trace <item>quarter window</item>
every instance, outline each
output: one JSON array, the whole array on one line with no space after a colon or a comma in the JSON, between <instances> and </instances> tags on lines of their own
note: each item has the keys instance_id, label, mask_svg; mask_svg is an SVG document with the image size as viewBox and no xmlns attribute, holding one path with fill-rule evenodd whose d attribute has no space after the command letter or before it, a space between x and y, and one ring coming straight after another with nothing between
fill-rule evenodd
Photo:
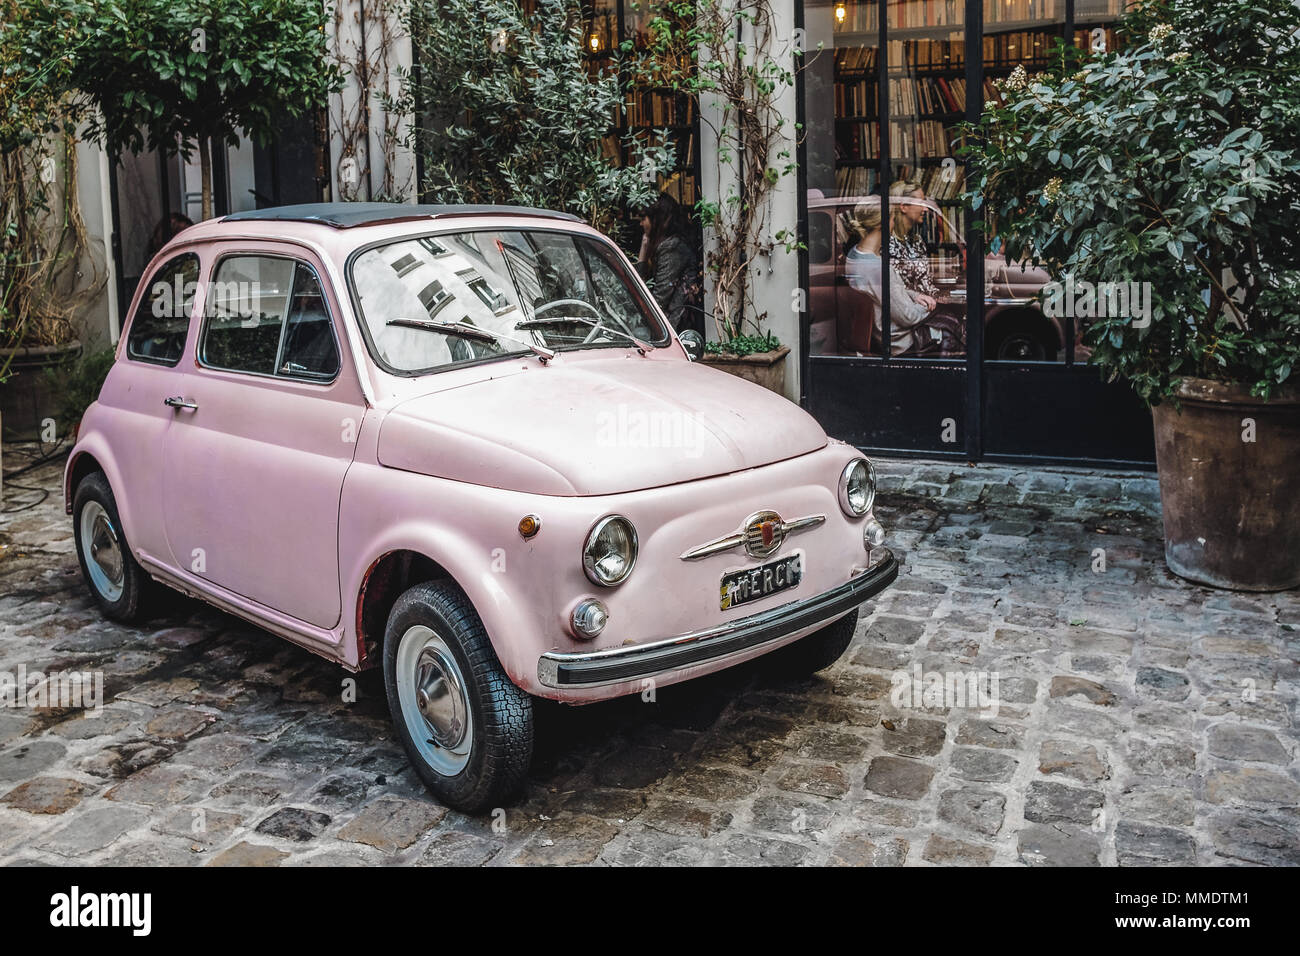
<instances>
[{"instance_id":1,"label":"quarter window","mask_svg":"<svg viewBox=\"0 0 1300 956\"><path fill-rule=\"evenodd\" d=\"M208 290L205 323L199 354L204 365L226 370L313 380L331 380L339 371L339 355L328 310L317 275L306 264L282 257L242 255L226 257L220 261Z\"/></svg>"},{"instance_id":2,"label":"quarter window","mask_svg":"<svg viewBox=\"0 0 1300 956\"><path fill-rule=\"evenodd\" d=\"M184 349L199 271L199 258L193 254L185 254L170 260L154 272L133 318L127 344L128 358L175 367Z\"/></svg>"}]
</instances>

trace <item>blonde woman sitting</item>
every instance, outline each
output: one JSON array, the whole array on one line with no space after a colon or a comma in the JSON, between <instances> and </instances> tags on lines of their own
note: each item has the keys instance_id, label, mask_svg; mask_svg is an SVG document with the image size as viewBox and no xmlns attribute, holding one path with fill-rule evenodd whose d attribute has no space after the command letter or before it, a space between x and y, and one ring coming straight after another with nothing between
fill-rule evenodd
<instances>
[{"instance_id":1,"label":"blonde woman sitting","mask_svg":"<svg viewBox=\"0 0 1300 956\"><path fill-rule=\"evenodd\" d=\"M857 240L846 253L845 274L850 287L869 296L876 305L876 327L881 328L882 278L882 260L880 254L882 239L882 220L879 205L863 203L855 206L848 223ZM891 266L890 276L891 355L916 354L935 350L942 347L942 332L925 324L937 303L932 296L910 292L898 274Z\"/></svg>"}]
</instances>

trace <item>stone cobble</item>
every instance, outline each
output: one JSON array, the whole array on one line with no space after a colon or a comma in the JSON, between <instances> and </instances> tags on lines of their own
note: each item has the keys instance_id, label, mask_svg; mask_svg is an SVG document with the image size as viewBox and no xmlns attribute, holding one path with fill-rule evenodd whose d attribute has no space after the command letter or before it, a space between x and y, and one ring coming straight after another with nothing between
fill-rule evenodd
<instances>
[{"instance_id":1,"label":"stone cobble","mask_svg":"<svg viewBox=\"0 0 1300 956\"><path fill-rule=\"evenodd\" d=\"M1237 595L1196 587L1169 574L1161 558L1158 487L1150 475L880 460L880 516L905 564L896 585L863 610L853 645L838 664L812 679L789 679L765 659L656 694L579 708L539 705L537 757L524 790L513 804L475 818L447 810L427 796L394 738L377 672L354 676L231 616L176 596L163 616L137 629L100 618L80 579L56 464L27 473L6 489L0 528L0 675L77 670L103 673L103 713L10 707L0 710L0 862L167 865L521 865L534 864L1019 865L1300 864L1300 734L1297 729L1300 594ZM997 679L996 707L909 691L971 673Z\"/></svg>"}]
</instances>

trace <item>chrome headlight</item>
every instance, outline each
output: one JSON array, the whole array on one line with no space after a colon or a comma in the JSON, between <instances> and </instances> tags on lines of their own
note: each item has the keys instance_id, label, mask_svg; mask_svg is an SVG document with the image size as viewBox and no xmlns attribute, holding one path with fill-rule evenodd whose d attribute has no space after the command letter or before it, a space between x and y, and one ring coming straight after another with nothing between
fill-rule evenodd
<instances>
[{"instance_id":1,"label":"chrome headlight","mask_svg":"<svg viewBox=\"0 0 1300 956\"><path fill-rule=\"evenodd\" d=\"M638 544L636 532L631 522L621 515L609 515L597 522L588 535L583 552L583 564L586 575L594 583L602 586L611 587L621 583L629 576L635 564L638 550Z\"/></svg>"},{"instance_id":2,"label":"chrome headlight","mask_svg":"<svg viewBox=\"0 0 1300 956\"><path fill-rule=\"evenodd\" d=\"M876 477L873 466L867 459L859 458L848 463L841 474L839 485L839 503L845 514L851 517L861 517L870 511L874 502L876 487Z\"/></svg>"}]
</instances>

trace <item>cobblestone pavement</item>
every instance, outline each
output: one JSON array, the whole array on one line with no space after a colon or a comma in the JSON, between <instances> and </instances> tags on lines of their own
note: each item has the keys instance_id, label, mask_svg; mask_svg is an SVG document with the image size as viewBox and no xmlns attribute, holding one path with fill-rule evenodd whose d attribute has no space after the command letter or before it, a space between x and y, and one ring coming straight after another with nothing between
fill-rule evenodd
<instances>
[{"instance_id":1,"label":"cobblestone pavement","mask_svg":"<svg viewBox=\"0 0 1300 956\"><path fill-rule=\"evenodd\" d=\"M538 755L525 791L514 804L483 818L448 812L424 794L393 737L377 673L360 675L356 702L344 702L342 670L227 615L179 598L169 616L140 629L116 626L99 618L80 580L54 466L26 474L19 483L50 492L37 507L2 516L0 542L0 672L102 670L106 685L103 715L20 709L0 710L0 863L329 865L358 863L479 864L1015 864L1300 863L1300 736L1297 731L1300 594L1245 596L1194 587L1168 574L1161 557L1157 491L1153 477L883 461L880 514L906 564L897 585L864 610L853 647L835 667L813 679L788 680L764 660L660 693L653 704L634 698L582 708L540 707ZM890 692L893 673L996 672L1001 705L995 718L972 709L908 708ZM13 509L40 496L11 486L5 506Z\"/></svg>"}]
</instances>

